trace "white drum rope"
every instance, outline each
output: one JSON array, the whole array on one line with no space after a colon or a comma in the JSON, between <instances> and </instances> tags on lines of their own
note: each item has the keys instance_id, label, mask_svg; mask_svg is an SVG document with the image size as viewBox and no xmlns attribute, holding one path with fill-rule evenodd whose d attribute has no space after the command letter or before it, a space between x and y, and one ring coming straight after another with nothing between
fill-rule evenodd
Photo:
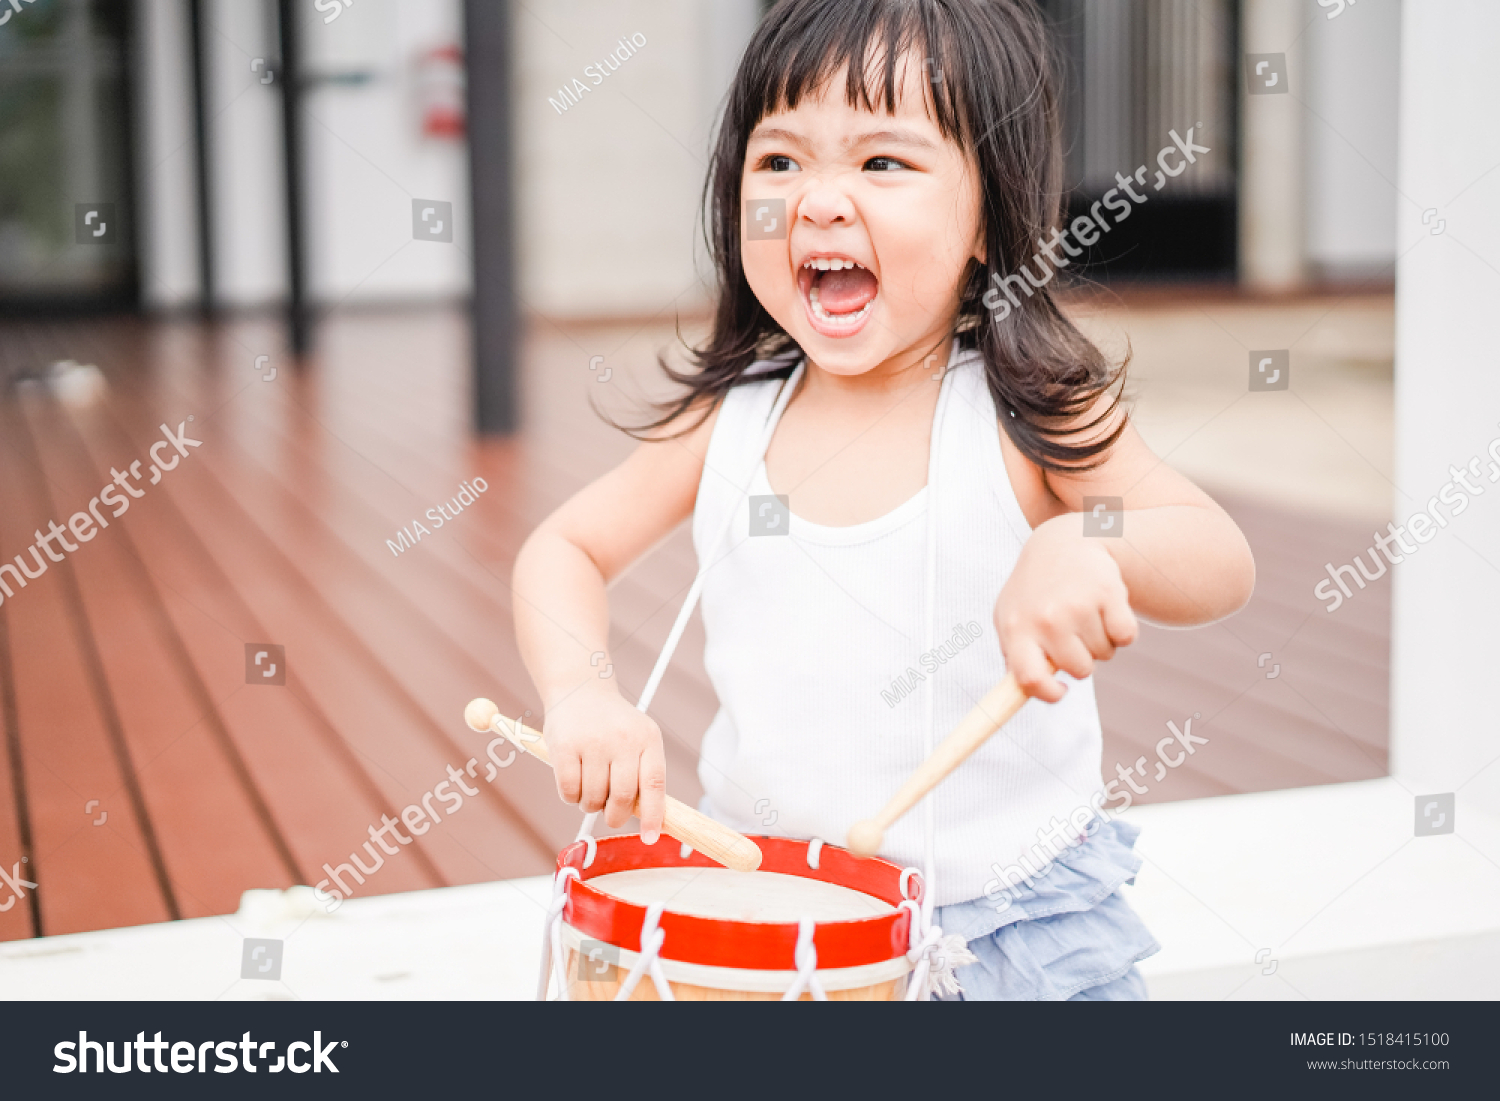
<instances>
[{"instance_id":1,"label":"white drum rope","mask_svg":"<svg viewBox=\"0 0 1500 1101\"><path fill-rule=\"evenodd\" d=\"M928 980L933 968L935 947L941 940L941 930L932 923L935 893L934 826L934 801L930 794L923 799L923 894L921 905L902 903L912 914L911 941L908 955L915 965L908 987L907 1000L925 999L931 995ZM938 400L938 406L932 430L929 463L924 565L924 608L926 612L924 652L930 652L934 645L936 609L938 482L942 421L947 411L942 388L949 384L945 369ZM924 686L923 761L930 755L933 745L935 695L935 678L929 678Z\"/></svg>"},{"instance_id":2,"label":"white drum rope","mask_svg":"<svg viewBox=\"0 0 1500 1101\"><path fill-rule=\"evenodd\" d=\"M657 901L648 907L643 922L640 938L640 950L633 966L615 996L614 1001L628 1001L643 975L649 973L661 1001L675 1001L675 996L663 973L658 955L665 939L665 932L659 928L659 921L665 905Z\"/></svg>"},{"instance_id":3,"label":"white drum rope","mask_svg":"<svg viewBox=\"0 0 1500 1101\"><path fill-rule=\"evenodd\" d=\"M793 984L782 997L782 1001L798 1001L804 991L809 991L815 1001L828 1001L827 995L816 974L817 955L814 943L815 921L810 916L800 919L798 940L794 953L794 961L797 967L797 976Z\"/></svg>"},{"instance_id":4,"label":"white drum rope","mask_svg":"<svg viewBox=\"0 0 1500 1101\"><path fill-rule=\"evenodd\" d=\"M575 837L575 842L586 839L592 836L592 830L599 816L600 812L596 811L586 813L583 819L579 830Z\"/></svg>"},{"instance_id":5,"label":"white drum rope","mask_svg":"<svg viewBox=\"0 0 1500 1101\"><path fill-rule=\"evenodd\" d=\"M567 1000L567 988L565 970L565 958L561 943L561 914L566 902L566 885L568 878L579 878L578 869L565 865L554 878L552 897L544 924L543 949L538 984L537 1001L545 1001L549 980L555 968L560 1000Z\"/></svg>"}]
</instances>

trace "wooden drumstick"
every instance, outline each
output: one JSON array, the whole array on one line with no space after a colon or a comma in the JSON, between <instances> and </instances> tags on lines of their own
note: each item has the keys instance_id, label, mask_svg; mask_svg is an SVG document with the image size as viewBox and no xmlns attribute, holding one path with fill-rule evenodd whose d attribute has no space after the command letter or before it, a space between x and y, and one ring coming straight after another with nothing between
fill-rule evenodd
<instances>
[{"instance_id":1,"label":"wooden drumstick","mask_svg":"<svg viewBox=\"0 0 1500 1101\"><path fill-rule=\"evenodd\" d=\"M733 870L746 872L755 871L760 865L763 853L750 839L673 798L666 795L663 832ZM547 745L541 734L512 719L500 715L498 707L488 699L476 698L467 705L464 715L466 723L477 732L493 732L504 736L517 747L551 766ZM639 800L631 811L638 814Z\"/></svg>"},{"instance_id":2,"label":"wooden drumstick","mask_svg":"<svg viewBox=\"0 0 1500 1101\"><path fill-rule=\"evenodd\" d=\"M1002 726L1016 714L1029 698L1011 673L980 700L912 774L875 818L855 823L848 832L848 848L859 856L873 856L882 844L885 831L920 800Z\"/></svg>"}]
</instances>

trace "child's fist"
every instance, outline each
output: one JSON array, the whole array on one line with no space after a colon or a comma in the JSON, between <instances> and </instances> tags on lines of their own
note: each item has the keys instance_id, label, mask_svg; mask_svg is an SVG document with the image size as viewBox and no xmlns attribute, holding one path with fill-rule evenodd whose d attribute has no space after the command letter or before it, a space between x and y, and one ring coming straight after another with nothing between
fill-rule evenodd
<instances>
[{"instance_id":1,"label":"child's fist","mask_svg":"<svg viewBox=\"0 0 1500 1101\"><path fill-rule=\"evenodd\" d=\"M1052 675L1055 668L1080 679L1092 675L1095 660L1108 660L1119 646L1129 645L1137 636L1137 624L1119 566L1100 540L1083 537L1075 513L1044 522L1033 531L995 605L995 622L1007 666L1027 694L1053 703L1061 699L1067 689Z\"/></svg>"},{"instance_id":2,"label":"child's fist","mask_svg":"<svg viewBox=\"0 0 1500 1101\"><path fill-rule=\"evenodd\" d=\"M568 695L547 710L543 731L551 756L558 793L564 802L578 804L585 813L603 810L609 827L620 827L629 820L638 796L642 840L651 845L659 838L664 814L665 768L662 736L655 722L624 700L614 688L589 684Z\"/></svg>"}]
</instances>

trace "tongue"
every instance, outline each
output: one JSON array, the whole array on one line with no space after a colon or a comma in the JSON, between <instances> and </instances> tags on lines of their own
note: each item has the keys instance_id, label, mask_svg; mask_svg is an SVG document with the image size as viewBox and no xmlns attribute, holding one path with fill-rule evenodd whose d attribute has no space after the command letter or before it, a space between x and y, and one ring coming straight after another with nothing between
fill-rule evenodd
<instances>
[{"instance_id":1,"label":"tongue","mask_svg":"<svg viewBox=\"0 0 1500 1101\"><path fill-rule=\"evenodd\" d=\"M870 271L857 267L824 272L818 283L819 304L828 312L834 314L845 314L857 312L875 297L877 290L877 281Z\"/></svg>"}]
</instances>

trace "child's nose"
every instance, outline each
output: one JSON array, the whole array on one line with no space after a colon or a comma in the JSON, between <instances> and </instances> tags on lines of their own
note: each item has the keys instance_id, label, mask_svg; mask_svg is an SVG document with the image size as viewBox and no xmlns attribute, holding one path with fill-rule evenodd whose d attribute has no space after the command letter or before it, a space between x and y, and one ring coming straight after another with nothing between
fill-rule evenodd
<instances>
[{"instance_id":1,"label":"child's nose","mask_svg":"<svg viewBox=\"0 0 1500 1101\"><path fill-rule=\"evenodd\" d=\"M835 178L819 177L810 182L798 206L798 219L818 228L852 224L857 220L857 212L852 200Z\"/></svg>"}]
</instances>

